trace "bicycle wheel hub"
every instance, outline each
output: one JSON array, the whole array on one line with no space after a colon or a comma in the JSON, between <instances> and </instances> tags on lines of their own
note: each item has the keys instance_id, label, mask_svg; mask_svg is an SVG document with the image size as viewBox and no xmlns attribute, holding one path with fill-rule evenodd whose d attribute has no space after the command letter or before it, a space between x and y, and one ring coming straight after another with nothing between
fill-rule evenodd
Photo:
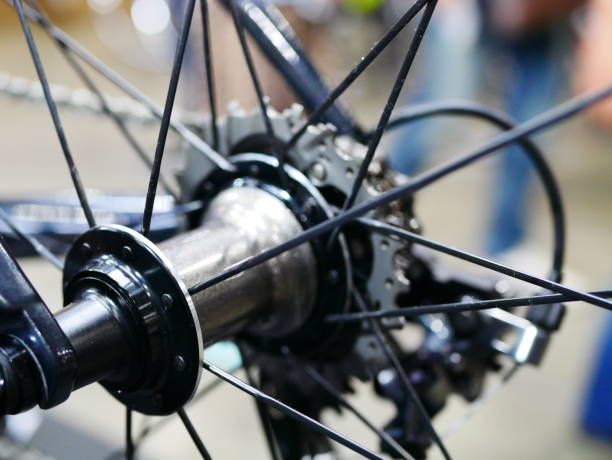
<instances>
[{"instance_id":1,"label":"bicycle wheel hub","mask_svg":"<svg viewBox=\"0 0 612 460\"><path fill-rule=\"evenodd\" d=\"M210 175L201 187L208 205L198 218L194 229L156 246L136 231L122 226L100 226L87 231L76 240L67 255L64 272L64 294L66 307L55 315L55 319L74 351L78 366L69 388L75 389L98 381L118 399L132 409L151 415L162 415L174 412L191 398L199 380L203 346L240 333L245 339L269 352L285 347L304 354L322 351L333 338L338 326L324 324L323 314L346 311L350 278L347 250L343 240L328 252L320 242L302 245L250 270L190 296L188 288L245 259L283 242L331 215L321 196L297 170L287 167L290 192L279 187L275 160L264 155L250 154L236 157L237 172L231 173L218 171ZM26 378L19 386L31 387L46 379L43 375L38 378ZM33 396L18 407L31 406L39 401ZM34 387L32 394L40 394Z\"/></svg>"}]
</instances>

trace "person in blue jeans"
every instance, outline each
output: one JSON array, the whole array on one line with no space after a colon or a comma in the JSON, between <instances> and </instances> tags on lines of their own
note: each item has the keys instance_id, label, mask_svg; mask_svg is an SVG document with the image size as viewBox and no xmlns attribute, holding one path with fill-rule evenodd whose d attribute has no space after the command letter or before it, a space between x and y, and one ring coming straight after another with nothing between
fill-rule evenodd
<instances>
[{"instance_id":1,"label":"person in blue jeans","mask_svg":"<svg viewBox=\"0 0 612 460\"><path fill-rule=\"evenodd\" d=\"M524 121L555 105L563 86L563 59L567 57L568 34L565 27L557 23L531 31L521 36L509 38L497 32L488 20L488 1L479 1L477 10L481 19L476 38L469 44L468 25L452 24L446 16L457 17L450 8L444 8L432 23L424 41L424 48L421 52L422 63L420 84L415 85L417 90L408 95L407 105L451 99L474 99L481 88L488 86L486 81L492 67L501 87L500 108L517 121ZM532 166L526 156L517 151L518 147L511 146L497 154L497 168L491 204L490 219L485 250L489 255L499 255L511 249L521 242L525 234ZM413 175L422 170L434 145L439 137L440 126L428 119L406 127L397 136L391 158L391 166L403 174ZM454 29L450 35L447 28Z\"/></svg>"}]
</instances>

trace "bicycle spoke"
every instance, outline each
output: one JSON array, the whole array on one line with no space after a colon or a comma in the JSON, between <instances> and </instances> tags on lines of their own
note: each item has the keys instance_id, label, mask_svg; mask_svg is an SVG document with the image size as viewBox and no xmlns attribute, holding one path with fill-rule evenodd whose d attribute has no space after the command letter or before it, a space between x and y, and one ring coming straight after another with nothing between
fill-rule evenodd
<instances>
[{"instance_id":1,"label":"bicycle spoke","mask_svg":"<svg viewBox=\"0 0 612 460\"><path fill-rule=\"evenodd\" d=\"M0 209L0 220L4 221L7 226L12 230L14 234L32 246L37 253L60 270L63 270L64 265L62 261L57 257L35 237L25 232L16 224L8 213L1 208Z\"/></svg>"},{"instance_id":2,"label":"bicycle spoke","mask_svg":"<svg viewBox=\"0 0 612 460\"><path fill-rule=\"evenodd\" d=\"M160 429L169 423L172 419L168 417L164 417L159 420L142 428L137 436L135 444L135 449L137 449L146 439L150 434ZM223 382L222 380L212 380L187 403L185 407L193 406L194 404L206 396ZM236 372L239 368L233 369L232 373Z\"/></svg>"},{"instance_id":3,"label":"bicycle spoke","mask_svg":"<svg viewBox=\"0 0 612 460\"><path fill-rule=\"evenodd\" d=\"M343 396L341 392L337 391L332 384L311 366L297 361L296 359L292 359L293 363L303 369L309 376L335 399L339 404L343 406L352 413L366 426L379 437L382 441L390 446L401 458L414 460L414 458L386 432L378 428L371 422L353 405Z\"/></svg>"},{"instance_id":4,"label":"bicycle spoke","mask_svg":"<svg viewBox=\"0 0 612 460\"><path fill-rule=\"evenodd\" d=\"M411 68L434 11L437 4L437 0L430 0L424 10L405 58L399 71L388 99L379 120L376 128L369 141L366 154L361 164L352 186L351 191L343 205L343 211L352 207L362 186L365 179L371 162L375 154L399 97L408 74Z\"/></svg>"},{"instance_id":5,"label":"bicycle spoke","mask_svg":"<svg viewBox=\"0 0 612 460\"><path fill-rule=\"evenodd\" d=\"M434 441L437 445L446 460L451 460L451 457L442 440L434 427L430 416L423 404L417 392L391 347L387 336L380 326L378 320L373 319L369 319L369 324L386 356L395 369L407 394L419 412L425 423ZM365 301L358 291L354 288L353 293L353 297L359 309L364 312L369 310Z\"/></svg>"},{"instance_id":6,"label":"bicycle spoke","mask_svg":"<svg viewBox=\"0 0 612 460\"><path fill-rule=\"evenodd\" d=\"M366 154L361 163L350 192L343 204L342 210L345 211L353 206L366 178L370 164L374 157L401 92L413 62L437 4L437 0L431 0L427 4L416 30L404 60L399 71L385 106L380 117L376 128L369 140ZM341 229L337 227L330 236L327 245L331 246L336 239Z\"/></svg>"},{"instance_id":7,"label":"bicycle spoke","mask_svg":"<svg viewBox=\"0 0 612 460\"><path fill-rule=\"evenodd\" d=\"M147 154L142 146L135 137L129 130L126 124L109 106L104 96L99 89L87 75L84 70L74 58L69 51L63 48L65 57L86 86L95 96L99 102L102 112L106 115L113 121L117 128L131 148L143 163L147 166L150 171L153 167L153 160ZM159 182L163 189L177 201L179 199L177 194L169 184L167 180L160 175Z\"/></svg>"},{"instance_id":8,"label":"bicycle spoke","mask_svg":"<svg viewBox=\"0 0 612 460\"><path fill-rule=\"evenodd\" d=\"M256 399L255 402L257 410L264 432L271 456L272 460L281 460L282 457L279 451L271 423L268 407L266 406ZM256 387L254 378L247 363L244 367L247 383L253 387Z\"/></svg>"},{"instance_id":9,"label":"bicycle spoke","mask_svg":"<svg viewBox=\"0 0 612 460\"><path fill-rule=\"evenodd\" d=\"M369 459L384 460L382 457L349 439L317 421L307 416L276 399L262 392L241 380L205 361L202 362L203 368L219 378L223 380L269 406L322 434Z\"/></svg>"},{"instance_id":10,"label":"bicycle spoke","mask_svg":"<svg viewBox=\"0 0 612 460\"><path fill-rule=\"evenodd\" d=\"M609 302L592 295L572 289L564 285L535 276L501 264L446 245L441 244L427 238L394 226L370 219L361 218L357 220L359 224L373 231L383 234L396 236L451 256L489 269L519 280L559 293L564 294L573 299L586 301L603 307L612 310L612 306L608 304Z\"/></svg>"},{"instance_id":11,"label":"bicycle spoke","mask_svg":"<svg viewBox=\"0 0 612 460\"><path fill-rule=\"evenodd\" d=\"M405 184L383 193L377 197L354 207L306 230L299 235L277 246L245 260L191 287L188 292L194 294L279 255L298 246L321 236L337 227L342 226L350 222L372 210L385 205L404 196L411 194L464 167L519 139L534 134L561 122L612 95L612 85L603 89L573 98L565 103L500 134L484 144L478 149L472 153L459 157L414 177ZM606 308L612 308L612 303L586 294L575 293L577 297L589 303Z\"/></svg>"},{"instance_id":12,"label":"bicycle spoke","mask_svg":"<svg viewBox=\"0 0 612 460\"><path fill-rule=\"evenodd\" d=\"M281 460L282 458L277 441L276 440L271 421L268 407L256 399L255 402L257 410L271 456L272 460ZM243 345L238 345L246 377L247 383L253 387L261 386L261 376L260 379L259 385L256 385L254 376L251 370L250 364L247 360L247 354ZM217 382L221 382L221 380L217 380Z\"/></svg>"},{"instance_id":13,"label":"bicycle spoke","mask_svg":"<svg viewBox=\"0 0 612 460\"><path fill-rule=\"evenodd\" d=\"M64 32L52 24L45 24L40 15L34 10L26 6L24 11L27 18L41 26L49 36L71 50L77 56L123 92L147 108L153 115L161 120L163 116L163 112L156 104L117 73L111 69ZM228 171L234 171L235 167L224 157L214 150L195 133L178 120L170 119L170 127L177 133L192 147L210 161L222 169ZM12 5L13 0L4 0L7 4Z\"/></svg>"},{"instance_id":14,"label":"bicycle spoke","mask_svg":"<svg viewBox=\"0 0 612 460\"><path fill-rule=\"evenodd\" d=\"M72 181L87 222L90 227L94 227L96 222L84 189L75 163L71 153L69 147L63 128L56 105L51 94L48 81L39 54L23 9L22 0L15 0L13 3L16 8L22 30L24 35L36 70L47 104L69 171Z\"/></svg>"},{"instance_id":15,"label":"bicycle spoke","mask_svg":"<svg viewBox=\"0 0 612 460\"><path fill-rule=\"evenodd\" d=\"M334 104L334 103L386 48L393 40L430 0L417 0L399 20L394 25L371 49L348 74L341 83L334 88L323 102L312 112L308 118L297 130L292 136L287 145L287 149L292 148L306 131L309 126L318 121L322 114Z\"/></svg>"},{"instance_id":16,"label":"bicycle spoke","mask_svg":"<svg viewBox=\"0 0 612 460\"><path fill-rule=\"evenodd\" d=\"M200 0L201 18L202 24L204 60L209 106L211 113L211 120L212 136L213 142L212 147L216 152L219 148L219 132L217 120L216 91L215 93L214 73L211 48L210 43L210 23L208 5L208 0Z\"/></svg>"},{"instance_id":17,"label":"bicycle spoke","mask_svg":"<svg viewBox=\"0 0 612 460\"><path fill-rule=\"evenodd\" d=\"M412 19L422 12L415 34L374 131L368 134L367 151L347 197L338 214L275 247L248 258L189 288L189 293L193 295L317 238L329 237L328 242L333 242L344 225L355 221L373 231L401 238L474 264L557 293L527 297L415 306L387 312L371 311L366 299L355 289L351 292L361 313L328 316L328 322L368 321L381 347L411 402L446 460L451 460L450 455L433 425L431 417L400 360L401 348L379 321L382 317L415 315L540 305L581 300L612 311L612 290L584 292L560 284L565 240L563 209L558 187L547 163L537 148L527 137L555 125L612 95L612 86L571 100L520 125L482 111L469 112L491 121L506 130L471 153L443 163L368 201L354 206L385 132L411 120L435 114L453 114L464 109L438 107L392 119L392 115L438 0L417 0L404 15L351 71L297 130L283 149L274 140L275 135L268 108L235 3L230 0L230 10L258 101L267 134L272 138L271 148L278 161L278 171L284 188L289 190L284 165L284 148L294 147L310 125L316 122L369 66ZM521 142L540 174L549 198L555 233L552 280L541 278L432 240L406 230L363 217L367 213L400 198L414 193L514 142ZM210 21L207 0L200 0L202 18L205 71L211 115L212 148L184 125L171 119L196 0L187 1L163 111L129 84L52 25L34 0L24 0L34 5L33 12L20 0L5 0L15 7L80 204L89 227L96 226L96 220L69 146L28 21L36 21L53 37L71 66L89 89L98 99L103 112L112 119L131 147L151 169L141 227L142 235L149 236L159 183L177 198L162 176L161 171L169 129L173 129L196 149L222 169L234 171L233 165L216 151L220 142L210 42ZM254 397L273 458L281 458L270 422L270 407L367 458L382 459L379 455L258 389L254 379L245 363L247 383L203 360L202 367L219 379ZM161 121L154 158L150 159L124 122L109 106L105 97L75 57L82 59L158 117ZM403 458L414 459L396 440L373 424L313 367L293 359L297 364L341 405L351 412L379 437L382 443L395 450ZM37 252L60 269L63 263L34 237L22 231L1 208L0 217L17 236L32 245ZM176 411L202 458L210 460L210 455L183 407ZM133 411L126 407L125 432L125 457L132 460L139 445L133 441ZM136 441L142 441L152 430L147 428ZM517 370L515 365L508 378Z\"/></svg>"},{"instance_id":18,"label":"bicycle spoke","mask_svg":"<svg viewBox=\"0 0 612 460\"><path fill-rule=\"evenodd\" d=\"M470 311L476 311L497 308L512 308L528 306L538 306L559 303L573 302L578 301L563 294L547 294L535 296L492 299L430 305L424 305L405 307L387 311L371 311L356 313L329 315L325 320L329 322L347 322L360 321L370 318L375 318L379 319L389 317L412 317L426 314L447 313L456 313ZM603 298L612 298L612 290L601 290L597 291L592 291L587 293Z\"/></svg>"},{"instance_id":19,"label":"bicycle spoke","mask_svg":"<svg viewBox=\"0 0 612 460\"><path fill-rule=\"evenodd\" d=\"M261 112L267 134L272 137L274 137L274 131L268 113L268 104L264 96L248 44L247 43L243 26L237 11L236 10L236 2L233 0L229 2L231 16L237 36L238 36L243 55L256 95Z\"/></svg>"},{"instance_id":20,"label":"bicycle spoke","mask_svg":"<svg viewBox=\"0 0 612 460\"><path fill-rule=\"evenodd\" d=\"M208 460L212 460L212 459L201 439L183 408L180 408L177 412L182 422L187 430L195 445L198 451L201 455L203 459Z\"/></svg>"},{"instance_id":21,"label":"bicycle spoke","mask_svg":"<svg viewBox=\"0 0 612 460\"><path fill-rule=\"evenodd\" d=\"M284 160L283 151L274 143L275 135L274 130L268 112L268 102L264 96L248 44L246 38L243 26L236 8L236 2L233 0L229 2L229 7L235 29L238 36L243 55L249 72L252 83L254 87L267 134L273 142L272 146L274 154L278 161L278 172L283 188L287 189L288 183L284 169Z\"/></svg>"},{"instance_id":22,"label":"bicycle spoke","mask_svg":"<svg viewBox=\"0 0 612 460\"><path fill-rule=\"evenodd\" d=\"M126 434L125 432L126 440L126 445L125 452L126 460L133 460L135 451L132 434L132 410L126 407Z\"/></svg>"},{"instance_id":23,"label":"bicycle spoke","mask_svg":"<svg viewBox=\"0 0 612 460\"><path fill-rule=\"evenodd\" d=\"M565 213L558 184L545 157L537 145L528 138L516 140L532 163L540 178L548 199L552 217L553 227L553 254L550 279L556 282L562 282L562 271L565 255ZM391 118L386 128L386 132L404 125L413 121L435 116L450 116L473 117L486 121L504 130L513 129L517 123L503 113L476 103L460 101L442 101L444 102L430 103L408 107L403 110L396 110L396 115ZM372 137L374 131L366 134L366 138Z\"/></svg>"},{"instance_id":24,"label":"bicycle spoke","mask_svg":"<svg viewBox=\"0 0 612 460\"><path fill-rule=\"evenodd\" d=\"M104 96L98 87L88 75L66 46L57 41L54 41L61 53L83 83L99 102L102 112L112 120L120 132L132 149L148 168L152 168L152 161L145 152L142 147L128 129L125 123L109 106ZM45 25L49 25L50 21L36 0L27 0L30 5L37 11ZM160 176L160 183L165 191L178 201L178 197L165 179Z\"/></svg>"},{"instance_id":25,"label":"bicycle spoke","mask_svg":"<svg viewBox=\"0 0 612 460\"><path fill-rule=\"evenodd\" d=\"M191 25L195 3L195 0L189 0L185 9L180 36L177 44L172 72L169 85L154 158L146 199L142 225L142 235L148 236L150 228L159 177L173 108L185 51Z\"/></svg>"}]
</instances>

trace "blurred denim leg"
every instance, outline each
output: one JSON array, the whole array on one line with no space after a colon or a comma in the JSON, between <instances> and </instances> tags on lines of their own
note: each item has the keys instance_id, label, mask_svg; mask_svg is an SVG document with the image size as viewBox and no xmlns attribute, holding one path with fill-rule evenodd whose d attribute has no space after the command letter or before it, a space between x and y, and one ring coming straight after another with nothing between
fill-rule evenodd
<instances>
[{"instance_id":1,"label":"blurred denim leg","mask_svg":"<svg viewBox=\"0 0 612 460\"><path fill-rule=\"evenodd\" d=\"M612 369L612 314L606 312L606 321L599 348L598 355L595 359L592 372L588 383L582 410L582 426L585 431L594 436L605 440L612 441L612 372L609 371Z\"/></svg>"},{"instance_id":2,"label":"blurred denim leg","mask_svg":"<svg viewBox=\"0 0 612 460\"><path fill-rule=\"evenodd\" d=\"M560 64L557 51L559 44L557 32L546 32L516 42L500 44L489 52L503 53L507 56L509 67L506 77L507 84L504 93L504 101L505 109L511 117L517 120L525 120L549 108L554 104L560 85ZM508 250L519 244L525 235L530 193L529 185L532 169L530 162L518 147L510 147L499 153L497 178L494 184L494 194L492 204L492 216L487 241L487 252L493 256Z\"/></svg>"},{"instance_id":3,"label":"blurred denim leg","mask_svg":"<svg viewBox=\"0 0 612 460\"><path fill-rule=\"evenodd\" d=\"M476 8L469 8L469 2L449 3L438 9L431 22L421 46L417 59L417 81L408 88L402 106L408 106L447 99L468 98L473 95L478 84L478 55L473 48L478 34L478 12ZM424 119L426 120L412 122L402 129L398 129L394 137L389 157L391 167L404 174L413 175L425 166L429 154L436 145L441 130L449 123L445 120Z\"/></svg>"}]
</instances>

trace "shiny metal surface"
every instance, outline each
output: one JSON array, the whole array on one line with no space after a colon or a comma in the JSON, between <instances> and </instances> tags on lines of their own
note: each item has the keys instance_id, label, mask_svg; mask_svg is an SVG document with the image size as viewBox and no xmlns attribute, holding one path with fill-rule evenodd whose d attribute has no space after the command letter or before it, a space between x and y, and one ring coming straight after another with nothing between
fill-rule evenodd
<instances>
[{"instance_id":1,"label":"shiny metal surface","mask_svg":"<svg viewBox=\"0 0 612 460\"><path fill-rule=\"evenodd\" d=\"M300 326L309 313L314 303L317 289L315 258L310 245L302 245L260 266L253 268L193 296L202 332L204 343L208 344L239 331L257 318L256 322L248 327L254 333L270 337L284 336ZM191 286L221 271L242 260L281 243L301 232L302 228L293 214L282 201L266 191L252 187L234 187L221 192L210 204L198 229L176 237L159 245L160 249L170 261L186 285Z\"/></svg>"},{"instance_id":2,"label":"shiny metal surface","mask_svg":"<svg viewBox=\"0 0 612 460\"><path fill-rule=\"evenodd\" d=\"M498 308L490 309L479 313L482 315L489 318L498 325L505 336L504 338L496 337L492 339L492 347L501 353L512 357L517 364L526 364L539 365L544 355L551 336L528 320L506 311Z\"/></svg>"}]
</instances>

